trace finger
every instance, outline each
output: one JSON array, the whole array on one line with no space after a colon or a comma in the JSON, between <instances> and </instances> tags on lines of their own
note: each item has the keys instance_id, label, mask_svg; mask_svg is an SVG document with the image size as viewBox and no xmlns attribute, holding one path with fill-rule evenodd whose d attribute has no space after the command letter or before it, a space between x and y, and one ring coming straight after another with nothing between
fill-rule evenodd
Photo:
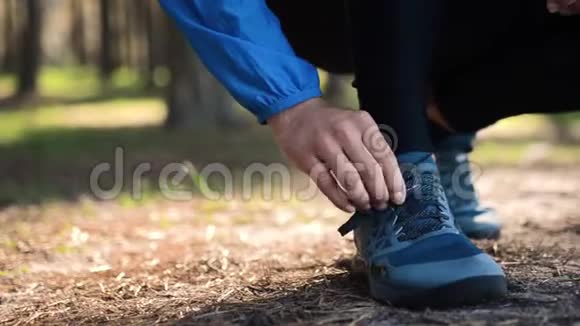
<instances>
[{"instance_id":1,"label":"finger","mask_svg":"<svg viewBox=\"0 0 580 326\"><path fill-rule=\"evenodd\" d=\"M383 139L381 147L385 149L378 149L376 146L377 143L370 143L367 139L364 144L370 153L377 161L381 167L386 185L389 190L391 200L396 204L403 204L406 198L405 184L396 158L386 141Z\"/></svg>"},{"instance_id":2,"label":"finger","mask_svg":"<svg viewBox=\"0 0 580 326\"><path fill-rule=\"evenodd\" d=\"M556 13L559 11L560 7L557 0L548 0L547 3L547 10L551 13Z\"/></svg>"},{"instance_id":3,"label":"finger","mask_svg":"<svg viewBox=\"0 0 580 326\"><path fill-rule=\"evenodd\" d=\"M357 209L349 201L345 193L341 189L325 164L317 159L313 156L304 156L295 162L300 170L308 175L320 191L338 208L346 212L351 213Z\"/></svg>"},{"instance_id":4,"label":"finger","mask_svg":"<svg viewBox=\"0 0 580 326\"><path fill-rule=\"evenodd\" d=\"M320 190L336 207L348 213L354 213L355 207L350 203L346 194L339 186L335 178L331 174L327 167L323 163L318 161L311 169L309 173L310 177Z\"/></svg>"},{"instance_id":5,"label":"finger","mask_svg":"<svg viewBox=\"0 0 580 326\"><path fill-rule=\"evenodd\" d=\"M406 198L406 192L404 180L402 176L398 162L389 144L385 139L385 137L370 115L366 117L368 126L362 138L362 141L365 147L381 167L384 178L389 194L391 201L399 205L403 204ZM389 135L389 137L396 137L393 135ZM393 144L395 141L393 138Z\"/></svg>"},{"instance_id":6,"label":"finger","mask_svg":"<svg viewBox=\"0 0 580 326\"><path fill-rule=\"evenodd\" d=\"M356 141L345 142L344 147L344 151L351 162L354 162L355 167L359 173L366 190L370 197L371 204L378 209L386 209L389 198L389 194L381 166L379 164L366 148L360 139Z\"/></svg>"},{"instance_id":7,"label":"finger","mask_svg":"<svg viewBox=\"0 0 580 326\"><path fill-rule=\"evenodd\" d=\"M558 8L558 11L560 11L564 9L568 6L568 0L554 0Z\"/></svg>"},{"instance_id":8,"label":"finger","mask_svg":"<svg viewBox=\"0 0 580 326\"><path fill-rule=\"evenodd\" d=\"M558 6L557 12L558 12L562 15L572 15L579 12L576 9L576 2L578 1L570 0L554 0L557 1L557 8Z\"/></svg>"},{"instance_id":9,"label":"finger","mask_svg":"<svg viewBox=\"0 0 580 326\"><path fill-rule=\"evenodd\" d=\"M331 169L335 176L339 185L346 194L351 203L353 203L359 210L368 210L371 208L369 195L366 190L358 171L352 163L348 159L338 144L333 141L327 141L321 140L321 148L318 149L319 155L318 159Z\"/></svg>"},{"instance_id":10,"label":"finger","mask_svg":"<svg viewBox=\"0 0 580 326\"><path fill-rule=\"evenodd\" d=\"M572 1L574 2L570 3L568 7L570 11L571 11L575 14L579 14L580 12L580 1Z\"/></svg>"}]
</instances>

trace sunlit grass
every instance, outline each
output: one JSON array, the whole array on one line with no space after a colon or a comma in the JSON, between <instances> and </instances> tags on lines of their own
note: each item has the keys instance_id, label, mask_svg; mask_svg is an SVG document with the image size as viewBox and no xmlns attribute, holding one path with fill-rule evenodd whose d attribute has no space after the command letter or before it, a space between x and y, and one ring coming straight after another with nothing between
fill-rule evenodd
<instances>
[{"instance_id":1,"label":"sunlit grass","mask_svg":"<svg viewBox=\"0 0 580 326\"><path fill-rule=\"evenodd\" d=\"M15 87L15 81L14 76L6 74L0 74L0 97L7 97L14 93Z\"/></svg>"},{"instance_id":2,"label":"sunlit grass","mask_svg":"<svg viewBox=\"0 0 580 326\"><path fill-rule=\"evenodd\" d=\"M73 98L82 98L96 95L99 92L100 84L97 73L94 69L88 68L69 67L65 68L47 67L42 70L39 81L39 91L42 96Z\"/></svg>"},{"instance_id":3,"label":"sunlit grass","mask_svg":"<svg viewBox=\"0 0 580 326\"><path fill-rule=\"evenodd\" d=\"M90 67L68 66L64 67L54 66L46 66L41 69L38 82L39 86L39 95L43 97L50 97L73 100L102 96L104 91L119 90L137 90L143 87L143 82L138 72L134 70L126 68L121 68L114 72L109 83L104 85L100 79L97 69ZM0 77L0 96L5 97L14 94L16 86L16 76L12 74L2 74Z\"/></svg>"},{"instance_id":4,"label":"sunlit grass","mask_svg":"<svg viewBox=\"0 0 580 326\"><path fill-rule=\"evenodd\" d=\"M21 140L31 133L45 129L74 128L109 128L150 126L161 125L165 119L166 111L164 104L160 99L149 99L145 98L132 100L122 99L83 104L52 105L31 109L0 111L0 144L5 144Z\"/></svg>"},{"instance_id":5,"label":"sunlit grass","mask_svg":"<svg viewBox=\"0 0 580 326\"><path fill-rule=\"evenodd\" d=\"M484 141L479 143L471 157L472 161L478 164L491 165L503 165L514 166L535 164L554 165L564 164L568 165L580 163L580 145L551 144L546 142L516 141L512 142L492 141Z\"/></svg>"},{"instance_id":6,"label":"sunlit grass","mask_svg":"<svg viewBox=\"0 0 580 326\"><path fill-rule=\"evenodd\" d=\"M166 111L161 99L142 94L133 100L126 99L128 95L133 98L142 92L143 84L137 71L125 68L115 71L109 84L105 86L99 78L98 72L95 68L70 66L64 67L44 66L39 75L39 97L47 100L38 102L26 103L16 108L6 107L0 108L0 144L5 144L23 139L25 135L40 129L71 128L102 128L159 125L165 120ZM16 77L12 74L0 74L0 97L7 98L14 94L16 85Z\"/></svg>"}]
</instances>

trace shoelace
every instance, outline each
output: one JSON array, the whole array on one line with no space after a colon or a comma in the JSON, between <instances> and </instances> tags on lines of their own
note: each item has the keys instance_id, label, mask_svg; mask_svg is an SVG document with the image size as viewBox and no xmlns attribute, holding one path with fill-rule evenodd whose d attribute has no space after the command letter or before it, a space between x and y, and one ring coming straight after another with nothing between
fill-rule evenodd
<instances>
[{"instance_id":1,"label":"shoelace","mask_svg":"<svg viewBox=\"0 0 580 326\"><path fill-rule=\"evenodd\" d=\"M420 198L410 198L416 203L410 203L420 206L417 212L408 211L409 206L399 207L398 219L402 220L399 227L395 232L400 241L413 240L427 233L435 231L445 227L444 222L449 219L449 215L446 213L447 209L444 202L444 194L439 179L435 173L431 172L425 172L421 174L420 186Z\"/></svg>"},{"instance_id":2,"label":"shoelace","mask_svg":"<svg viewBox=\"0 0 580 326\"><path fill-rule=\"evenodd\" d=\"M434 172L423 172L420 177L420 181L416 182L407 175L407 204L396 206L390 206L387 211L379 212L370 212L354 214L346 223L339 228L339 232L344 236L357 228L364 219L371 218L373 215L378 214L378 218L390 215L395 217L391 223L380 223L376 231L375 238L383 238L376 235L381 234L391 234L393 231L400 241L412 240L419 237L424 234L438 230L445 227L444 221L450 218L445 212L446 208L442 199L444 195L440 183L439 179ZM408 212L412 205L420 207L414 212ZM421 192L417 195L417 190ZM416 198L412 198L413 194Z\"/></svg>"}]
</instances>

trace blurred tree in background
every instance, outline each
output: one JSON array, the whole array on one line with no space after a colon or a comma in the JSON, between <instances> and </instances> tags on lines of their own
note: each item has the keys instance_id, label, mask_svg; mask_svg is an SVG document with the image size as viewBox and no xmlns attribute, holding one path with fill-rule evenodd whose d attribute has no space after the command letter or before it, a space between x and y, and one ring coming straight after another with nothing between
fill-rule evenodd
<instances>
[{"instance_id":1,"label":"blurred tree in background","mask_svg":"<svg viewBox=\"0 0 580 326\"><path fill-rule=\"evenodd\" d=\"M237 123L231 117L232 102L225 90L207 71L199 59L194 54L181 34L171 26L167 29L169 43L168 48L169 71L172 77L166 95L168 109L167 126L171 128L179 128L198 127L206 124L223 126ZM197 108L195 112L190 109L191 105Z\"/></svg>"},{"instance_id":2,"label":"blurred tree in background","mask_svg":"<svg viewBox=\"0 0 580 326\"><path fill-rule=\"evenodd\" d=\"M19 66L18 70L19 80L17 95L22 96L36 92L37 84L37 77L39 69L42 52L41 39L41 30L43 23L42 1L38 0L28 0L24 1L19 1L19 5L25 4L24 9L22 26L18 37L20 42L19 61Z\"/></svg>"},{"instance_id":3,"label":"blurred tree in background","mask_svg":"<svg viewBox=\"0 0 580 326\"><path fill-rule=\"evenodd\" d=\"M246 121L236 108L236 104L223 88L208 72L187 44L183 36L163 12L157 0L0 0L0 97L0 108L18 108L18 104L33 100L41 103L47 96L42 90L42 72L47 68L62 70L73 68L82 71L91 71L91 76L83 75L78 80L79 85L92 76L98 79L98 93L83 99L155 96L164 98L167 110L165 126L172 129L211 128L236 126ZM347 76L323 75L323 82L327 98L335 104L353 107L358 106ZM550 120L559 142L567 142L577 136L572 135L565 119L556 118ZM120 73L130 74L137 89L133 89L131 94L123 93L115 83L115 76ZM1 83L6 76L15 81L9 92L3 91Z\"/></svg>"},{"instance_id":4,"label":"blurred tree in background","mask_svg":"<svg viewBox=\"0 0 580 326\"><path fill-rule=\"evenodd\" d=\"M0 0L0 203L24 202L56 197L74 198L87 192L89 171L98 163L110 161L118 146L126 149L126 170L144 161L153 163L153 168L147 182L153 193L157 186L156 177L166 163L187 160L198 166L213 162L224 162L233 168L243 168L252 162L279 162L283 160L267 128L260 128L251 115L242 109L206 69L159 5L158 0ZM477 157L491 161L495 157L510 163L520 160L537 162L539 157L557 158L563 162L577 162L580 136L580 114L560 116L529 116L501 122L498 127L482 134L480 139L500 139L498 143L488 142ZM352 76L329 75L321 71L321 81L327 100L342 107L358 108L357 95L351 86ZM543 144L547 138L552 144ZM565 144L563 149L555 145Z\"/></svg>"},{"instance_id":5,"label":"blurred tree in background","mask_svg":"<svg viewBox=\"0 0 580 326\"><path fill-rule=\"evenodd\" d=\"M136 74L143 92L165 96L168 110L166 126L170 128L189 128L199 126L225 126L240 123L240 118L232 108L234 102L220 84L208 73L171 21L165 16L156 0L0 0L1 34L0 73L15 75L17 82L12 98L11 105L16 101L23 101L41 96L38 91L38 81L42 66L67 67L73 66L90 69L98 73L103 95L111 90L112 78L117 71L124 70Z\"/></svg>"}]
</instances>

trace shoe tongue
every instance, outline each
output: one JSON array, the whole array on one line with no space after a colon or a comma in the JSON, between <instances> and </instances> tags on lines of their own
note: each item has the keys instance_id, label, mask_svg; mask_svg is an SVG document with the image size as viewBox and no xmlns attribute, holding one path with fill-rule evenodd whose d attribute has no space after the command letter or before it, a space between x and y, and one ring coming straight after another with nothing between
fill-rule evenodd
<instances>
[{"instance_id":1,"label":"shoe tongue","mask_svg":"<svg viewBox=\"0 0 580 326\"><path fill-rule=\"evenodd\" d=\"M433 218L416 218L413 222L406 226L403 233L398 237L399 241L403 241L412 240L416 239L424 235L441 229L444 225L440 220Z\"/></svg>"},{"instance_id":2,"label":"shoe tongue","mask_svg":"<svg viewBox=\"0 0 580 326\"><path fill-rule=\"evenodd\" d=\"M430 157L423 162L416 165L404 172L404 176L408 190L407 201L400 209L399 219L398 223L402 228L403 233L399 236L399 240L403 241L415 239L425 234L441 229L445 225L441 219L442 215L450 215L449 212L442 211L446 207L444 194L440 182L437 168L433 159Z\"/></svg>"},{"instance_id":3,"label":"shoe tongue","mask_svg":"<svg viewBox=\"0 0 580 326\"><path fill-rule=\"evenodd\" d=\"M412 186L416 183L421 181L421 176L424 174L438 174L438 168L432 154L425 152L411 152L402 154L397 157L399 166L407 187ZM413 183L410 186L409 183ZM409 189L407 189L408 193Z\"/></svg>"}]
</instances>

